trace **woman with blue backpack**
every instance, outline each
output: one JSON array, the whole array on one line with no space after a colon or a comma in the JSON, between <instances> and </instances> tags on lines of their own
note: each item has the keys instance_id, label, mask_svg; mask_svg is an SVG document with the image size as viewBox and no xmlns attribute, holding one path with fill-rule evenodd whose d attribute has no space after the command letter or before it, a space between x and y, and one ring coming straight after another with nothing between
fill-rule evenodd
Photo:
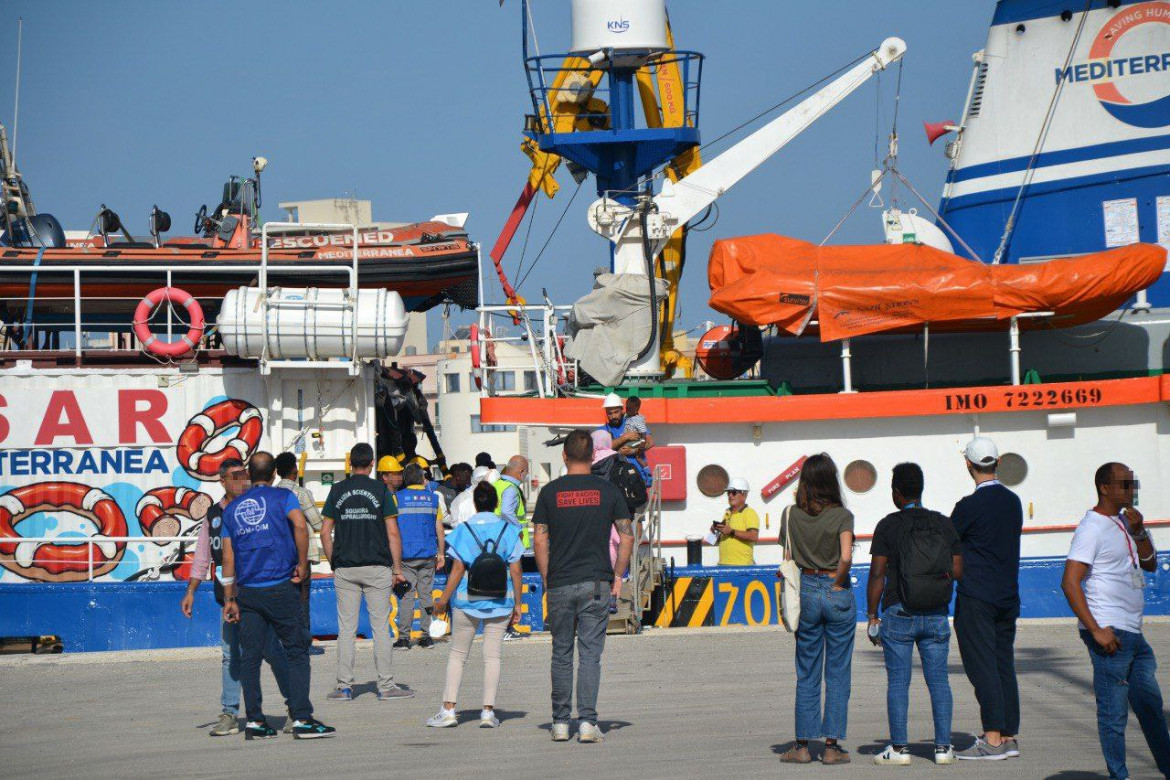
<instances>
[{"instance_id":1,"label":"woman with blue backpack","mask_svg":"<svg viewBox=\"0 0 1170 780\"><path fill-rule=\"evenodd\" d=\"M493 708L501 671L501 653L505 632L511 621L520 619L519 595L522 591L521 556L523 552L519 527L493 513L499 499L494 486L483 481L474 490L472 498L477 512L466 522L459 525L446 538L452 566L444 592L434 605L435 616L445 613L451 605L451 637L443 704L440 711L426 721L426 725L435 728L454 727L458 722L455 709L461 679L477 629L483 626L484 682L483 705L479 720L480 728L494 728L500 724Z\"/></svg>"}]
</instances>

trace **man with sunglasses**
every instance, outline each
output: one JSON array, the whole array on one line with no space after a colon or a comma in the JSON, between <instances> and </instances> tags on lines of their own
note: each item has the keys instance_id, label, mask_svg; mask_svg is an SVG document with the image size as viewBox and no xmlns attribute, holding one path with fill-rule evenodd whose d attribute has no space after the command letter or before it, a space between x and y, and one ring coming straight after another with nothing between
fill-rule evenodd
<instances>
[{"instance_id":1,"label":"man with sunglasses","mask_svg":"<svg viewBox=\"0 0 1170 780\"><path fill-rule=\"evenodd\" d=\"M221 610L224 605L224 589L218 574L223 561L220 533L224 508L250 486L247 470L241 459L227 458L220 466L218 473L225 492L223 497L209 509L200 526L191 573L186 592L181 602L181 612L189 619L193 615L194 595L201 583L210 577L213 581L215 599ZM221 626L222 671L221 694L222 711L216 724L209 733L212 737L239 734L238 716L241 694L240 674L241 654L238 624L223 620ZM263 651L264 660L268 662L287 705L288 701L288 661L275 632L269 630ZM293 721L291 715L286 722L284 733L291 733Z\"/></svg>"},{"instance_id":2,"label":"man with sunglasses","mask_svg":"<svg viewBox=\"0 0 1170 780\"><path fill-rule=\"evenodd\" d=\"M1145 581L1142 572L1157 571L1157 554L1141 514L1134 507L1134 495L1139 486L1131 470L1121 463L1110 462L1099 467L1094 478L1098 503L1087 512L1075 531L1065 567L1062 588L1071 608L1079 620L1080 634L1088 649L1093 671L1099 738L1110 778L1130 777L1126 766L1125 731L1130 707L1134 711L1160 772L1170 778L1170 741L1161 693L1155 674L1156 664L1154 653L1141 632Z\"/></svg>"},{"instance_id":3,"label":"man with sunglasses","mask_svg":"<svg viewBox=\"0 0 1170 780\"><path fill-rule=\"evenodd\" d=\"M760 522L755 510L747 506L747 497L750 490L748 482L742 478L734 478L729 481L727 495L729 507L725 512L721 521L713 524L711 531L718 536L719 559L718 564L722 566L745 566L754 565L754 546L758 540Z\"/></svg>"}]
</instances>

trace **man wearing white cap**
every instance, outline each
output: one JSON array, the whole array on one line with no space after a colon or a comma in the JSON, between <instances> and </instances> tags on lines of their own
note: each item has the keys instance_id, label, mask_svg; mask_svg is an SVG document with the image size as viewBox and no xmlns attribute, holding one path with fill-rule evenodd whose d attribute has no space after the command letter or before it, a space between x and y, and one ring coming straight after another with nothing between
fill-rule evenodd
<instances>
[{"instance_id":1,"label":"man wearing white cap","mask_svg":"<svg viewBox=\"0 0 1170 780\"><path fill-rule=\"evenodd\" d=\"M955 754L961 760L999 760L1018 756L1019 695L1014 664L1014 643L1020 608L1018 584L1022 511L1020 499L995 478L1000 455L994 443L985 437L975 437L965 446L964 457L968 471L976 486L974 493L958 501L951 516L960 540L964 574L958 585L954 616L954 628L965 673L973 686L980 707L983 733L971 748Z\"/></svg>"},{"instance_id":2,"label":"man wearing white cap","mask_svg":"<svg viewBox=\"0 0 1170 780\"><path fill-rule=\"evenodd\" d=\"M627 405L619 395L610 392L602 402L607 422L598 429L608 431L612 439L612 447L638 470L648 487L651 483L651 473L645 461L644 453L653 447L653 439L642 415L634 412L627 413ZM640 408L640 400L631 397L628 406Z\"/></svg>"},{"instance_id":3,"label":"man wearing white cap","mask_svg":"<svg viewBox=\"0 0 1170 780\"><path fill-rule=\"evenodd\" d=\"M743 566L754 565L754 546L758 540L759 530L759 519L755 510L747 506L747 497L750 490L748 482L742 478L734 478L729 481L727 493L729 507L723 515L723 520L712 525L712 532L718 536L719 557L718 564L722 566Z\"/></svg>"}]
</instances>

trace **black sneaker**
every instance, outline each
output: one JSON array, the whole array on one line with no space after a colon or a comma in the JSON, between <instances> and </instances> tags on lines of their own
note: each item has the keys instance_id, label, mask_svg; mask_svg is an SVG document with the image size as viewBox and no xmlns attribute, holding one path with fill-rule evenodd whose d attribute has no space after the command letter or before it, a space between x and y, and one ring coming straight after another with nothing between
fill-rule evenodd
<instances>
[{"instance_id":1,"label":"black sneaker","mask_svg":"<svg viewBox=\"0 0 1170 780\"><path fill-rule=\"evenodd\" d=\"M295 739L314 739L331 737L335 735L336 729L328 726L312 718L300 720L293 725L293 735Z\"/></svg>"},{"instance_id":2,"label":"black sneaker","mask_svg":"<svg viewBox=\"0 0 1170 780\"><path fill-rule=\"evenodd\" d=\"M403 635L391 646L395 649L400 649L407 650L411 648L411 642L408 636Z\"/></svg>"},{"instance_id":3,"label":"black sneaker","mask_svg":"<svg viewBox=\"0 0 1170 780\"><path fill-rule=\"evenodd\" d=\"M278 736L278 732L270 726L267 722L262 720L258 722L248 722L245 728L245 740L276 738Z\"/></svg>"},{"instance_id":4,"label":"black sneaker","mask_svg":"<svg viewBox=\"0 0 1170 780\"><path fill-rule=\"evenodd\" d=\"M435 643L433 638L428 635L424 635L418 642L418 646L421 648L428 649L433 647Z\"/></svg>"}]
</instances>

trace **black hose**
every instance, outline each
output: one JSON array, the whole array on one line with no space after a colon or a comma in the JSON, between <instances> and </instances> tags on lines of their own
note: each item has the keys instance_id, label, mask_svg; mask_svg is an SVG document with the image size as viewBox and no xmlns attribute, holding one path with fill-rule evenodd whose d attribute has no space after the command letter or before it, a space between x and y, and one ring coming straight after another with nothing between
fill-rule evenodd
<instances>
[{"instance_id":1,"label":"black hose","mask_svg":"<svg viewBox=\"0 0 1170 780\"><path fill-rule=\"evenodd\" d=\"M658 298L656 291L656 278L654 264L648 234L648 214L649 208L646 204L640 211L641 242L649 285L651 332L647 343L633 362L638 363L646 357L657 345L659 329L659 310Z\"/></svg>"}]
</instances>

